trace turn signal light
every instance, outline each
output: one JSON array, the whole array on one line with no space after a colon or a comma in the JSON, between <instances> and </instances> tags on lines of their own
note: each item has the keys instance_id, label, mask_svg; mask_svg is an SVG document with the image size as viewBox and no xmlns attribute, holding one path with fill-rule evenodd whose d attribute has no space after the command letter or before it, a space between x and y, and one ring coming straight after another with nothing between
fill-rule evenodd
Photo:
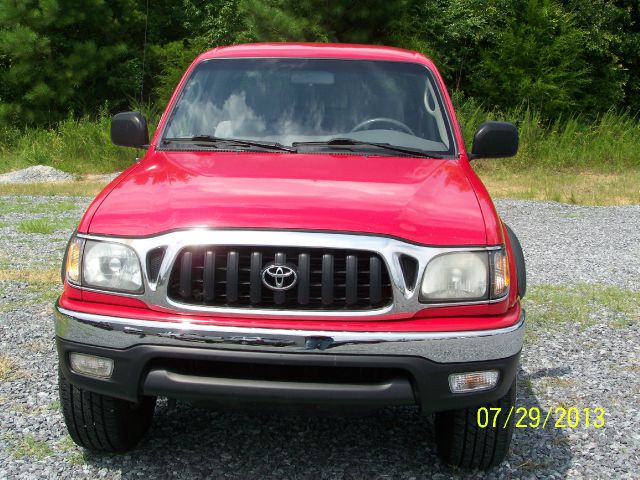
<instances>
[{"instance_id":1,"label":"turn signal light","mask_svg":"<svg viewBox=\"0 0 640 480\"><path fill-rule=\"evenodd\" d=\"M85 354L82 353L72 352L69 357L71 368L74 373L90 376L104 378L108 378L112 376L114 363L112 359Z\"/></svg>"},{"instance_id":2,"label":"turn signal light","mask_svg":"<svg viewBox=\"0 0 640 480\"><path fill-rule=\"evenodd\" d=\"M467 372L469 373L451 374L449 377L449 384L451 392L456 393L460 393L490 389L496 386L499 378L499 372L496 370L489 370L489 371Z\"/></svg>"}]
</instances>

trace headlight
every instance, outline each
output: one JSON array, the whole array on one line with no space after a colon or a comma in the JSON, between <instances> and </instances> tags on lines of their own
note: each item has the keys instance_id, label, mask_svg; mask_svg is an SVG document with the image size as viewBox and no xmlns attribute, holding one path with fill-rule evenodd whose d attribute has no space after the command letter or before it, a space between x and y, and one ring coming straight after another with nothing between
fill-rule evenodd
<instances>
[{"instance_id":1,"label":"headlight","mask_svg":"<svg viewBox=\"0 0 640 480\"><path fill-rule=\"evenodd\" d=\"M83 277L82 282L83 286L91 287L100 289L122 291L138 293L142 293L142 278L139 260L135 252L130 247L120 244L87 240L85 245L82 266Z\"/></svg>"},{"instance_id":2,"label":"headlight","mask_svg":"<svg viewBox=\"0 0 640 480\"><path fill-rule=\"evenodd\" d=\"M460 252L452 252L437 256L428 263L423 276L419 299L424 302L468 302L502 298L508 293L509 279L509 273L507 257L503 249L498 251Z\"/></svg>"}]
</instances>

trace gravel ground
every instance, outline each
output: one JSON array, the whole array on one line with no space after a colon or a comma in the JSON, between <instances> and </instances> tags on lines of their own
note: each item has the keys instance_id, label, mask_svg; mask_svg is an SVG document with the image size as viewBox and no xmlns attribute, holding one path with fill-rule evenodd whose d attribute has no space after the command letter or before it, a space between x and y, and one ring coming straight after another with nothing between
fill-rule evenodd
<instances>
[{"instance_id":1,"label":"gravel ground","mask_svg":"<svg viewBox=\"0 0 640 480\"><path fill-rule=\"evenodd\" d=\"M74 175L57 169L53 167L42 165L37 165L27 168L0 174L0 184L24 184L48 182L66 182L76 180ZM114 179L121 172L113 172L115 173L86 175L81 178L98 182L103 182L107 183Z\"/></svg>"},{"instance_id":2,"label":"gravel ground","mask_svg":"<svg viewBox=\"0 0 640 480\"><path fill-rule=\"evenodd\" d=\"M51 312L52 287L14 278L0 279L0 356L15 358L15 364L2 376L0 390L0 479L9 478L248 478L474 478L637 478L640 470L640 380L640 325L636 318L623 328L611 325L612 313L602 309L590 327L580 329L569 322L542 330L530 315L528 336L519 373L518 406L541 408L543 415L555 406L605 408L605 428L517 428L508 461L488 473L455 471L439 463L434 452L431 419L423 419L412 409L387 409L371 417L347 418L282 415L270 412L246 413L206 411L187 404L160 401L151 433L138 449L128 455L98 456L84 453L69 441L57 403L56 368ZM640 207L584 207L524 201L499 201L498 210L519 235L527 257L530 285L580 283L608 284L637 291L640 266ZM57 269L71 228L50 234L25 235L18 230L22 220L43 217L78 217L90 199L27 197L1 199L21 205L14 213L0 210L0 272L28 269L44 272ZM63 212L47 213L45 205L53 200L69 207Z\"/></svg>"},{"instance_id":3,"label":"gravel ground","mask_svg":"<svg viewBox=\"0 0 640 480\"><path fill-rule=\"evenodd\" d=\"M0 175L0 183L30 183L64 181L69 181L74 179L73 175L56 169L50 166L38 165L23 169L6 173Z\"/></svg>"}]
</instances>

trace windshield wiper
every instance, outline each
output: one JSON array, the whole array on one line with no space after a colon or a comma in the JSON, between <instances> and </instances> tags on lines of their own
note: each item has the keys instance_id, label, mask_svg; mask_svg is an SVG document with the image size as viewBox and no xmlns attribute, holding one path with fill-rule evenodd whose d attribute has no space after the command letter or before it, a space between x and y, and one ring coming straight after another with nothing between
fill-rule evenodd
<instances>
[{"instance_id":1,"label":"windshield wiper","mask_svg":"<svg viewBox=\"0 0 640 480\"><path fill-rule=\"evenodd\" d=\"M210 135L197 135L190 137L166 138L162 140L162 144L177 143L193 143L210 144L217 147L219 145L234 145L248 147L255 147L274 150L283 151L294 153L298 151L294 148L288 147L275 142L261 142L257 141L231 138L223 138Z\"/></svg>"},{"instance_id":2,"label":"windshield wiper","mask_svg":"<svg viewBox=\"0 0 640 480\"><path fill-rule=\"evenodd\" d=\"M425 151L408 147L397 146L387 143L383 143L363 141L347 138L333 138L333 139L326 141L293 142L292 147L305 146L321 146L336 147L361 146L370 146L393 151L427 158L440 159L445 158L441 155L435 154Z\"/></svg>"}]
</instances>

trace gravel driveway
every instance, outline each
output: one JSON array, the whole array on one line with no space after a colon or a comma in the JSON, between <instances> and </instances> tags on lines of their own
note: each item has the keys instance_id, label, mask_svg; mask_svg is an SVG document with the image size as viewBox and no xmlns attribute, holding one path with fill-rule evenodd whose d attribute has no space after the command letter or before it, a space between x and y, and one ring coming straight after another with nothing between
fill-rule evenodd
<instances>
[{"instance_id":1,"label":"gravel driveway","mask_svg":"<svg viewBox=\"0 0 640 480\"><path fill-rule=\"evenodd\" d=\"M527 258L532 298L528 305L528 332L519 375L518 406L539 407L544 414L553 407L605 408L605 428L517 428L508 461L488 473L454 471L438 462L434 449L431 419L423 419L412 409L388 409L375 416L352 418L275 415L270 412L243 413L207 411L184 404L159 403L152 432L139 448L129 455L98 456L85 453L70 442L58 407L51 303L56 294L55 273L73 223L88 204L90 199L61 197L0 197L0 357L5 361L0 371L0 478L220 478L415 478L638 478L640 442L640 326L636 304L619 311L615 305L598 304L584 314L590 321L579 325L570 320L544 324L542 314L549 305L546 292L580 286L579 292L600 292L630 294L640 291L640 206L618 207L586 207L524 201L498 201L498 209L520 237ZM68 228L50 233L24 233L38 228L25 220L52 218ZM586 296L581 304L592 304Z\"/></svg>"}]
</instances>

